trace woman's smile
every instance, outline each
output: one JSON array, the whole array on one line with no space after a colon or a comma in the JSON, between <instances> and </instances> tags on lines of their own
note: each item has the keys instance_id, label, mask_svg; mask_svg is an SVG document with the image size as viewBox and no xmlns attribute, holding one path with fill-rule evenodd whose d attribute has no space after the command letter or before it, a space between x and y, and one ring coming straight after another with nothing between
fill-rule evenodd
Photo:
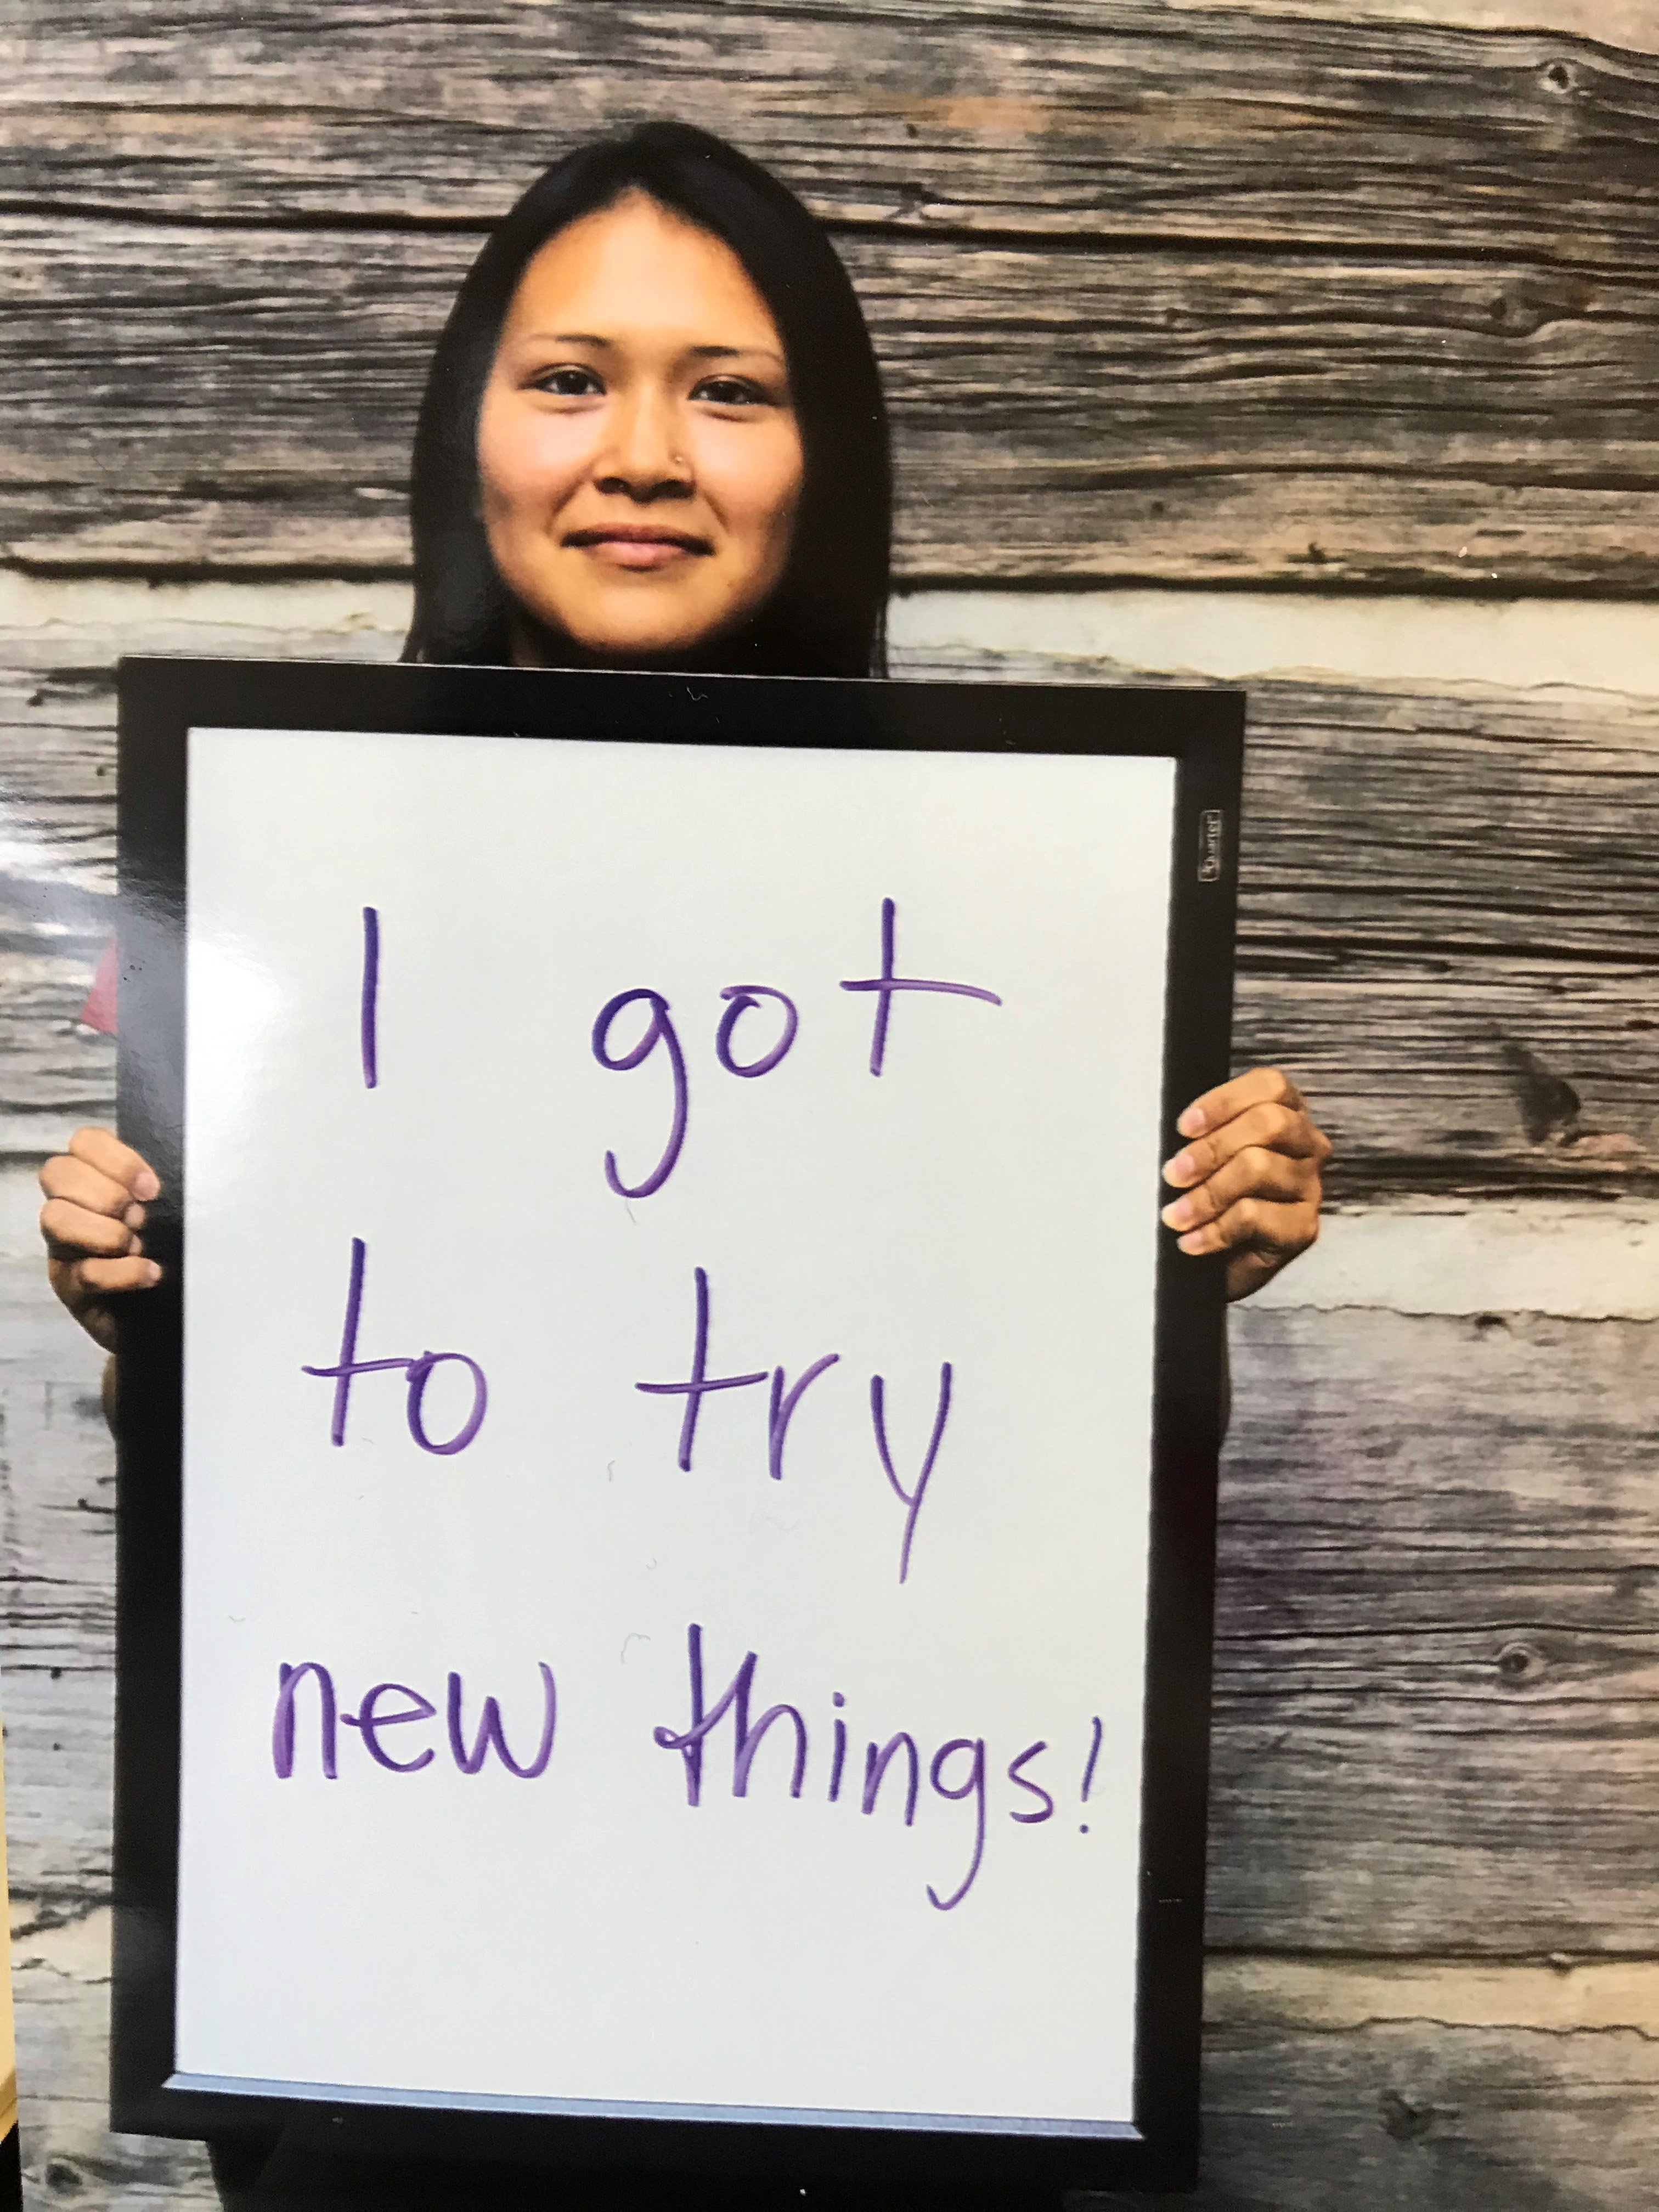
<instances>
[{"instance_id":1,"label":"woman's smile","mask_svg":"<svg viewBox=\"0 0 1659 2212\"><path fill-rule=\"evenodd\" d=\"M567 547L586 551L597 560L624 571L659 571L678 562L710 556L714 550L708 538L655 526L617 522L597 524L567 532L562 543Z\"/></svg>"}]
</instances>

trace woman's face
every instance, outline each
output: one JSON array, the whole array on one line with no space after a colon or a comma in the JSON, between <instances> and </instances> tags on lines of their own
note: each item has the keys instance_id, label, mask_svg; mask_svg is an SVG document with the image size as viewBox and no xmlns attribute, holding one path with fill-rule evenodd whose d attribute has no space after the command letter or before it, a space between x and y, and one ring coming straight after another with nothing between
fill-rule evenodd
<instances>
[{"instance_id":1,"label":"woman's face","mask_svg":"<svg viewBox=\"0 0 1659 2212\"><path fill-rule=\"evenodd\" d=\"M803 453L781 341L769 313L735 254L722 242L638 191L560 231L526 264L504 325L481 408L478 455L484 526L497 571L520 605L596 653L626 659L693 648L757 610L782 576L803 479Z\"/></svg>"}]
</instances>

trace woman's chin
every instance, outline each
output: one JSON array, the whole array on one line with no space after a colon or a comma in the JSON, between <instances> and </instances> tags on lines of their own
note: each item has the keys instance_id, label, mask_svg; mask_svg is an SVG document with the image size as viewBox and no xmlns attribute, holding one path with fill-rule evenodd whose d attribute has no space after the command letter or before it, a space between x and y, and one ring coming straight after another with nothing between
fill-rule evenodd
<instances>
[{"instance_id":1,"label":"woman's chin","mask_svg":"<svg viewBox=\"0 0 1659 2212\"><path fill-rule=\"evenodd\" d=\"M672 662L676 657L694 654L732 625L733 616L724 614L712 618L706 609L693 613L665 608L627 607L584 620L565 617L560 626L586 655L600 662L613 661L620 665Z\"/></svg>"}]
</instances>

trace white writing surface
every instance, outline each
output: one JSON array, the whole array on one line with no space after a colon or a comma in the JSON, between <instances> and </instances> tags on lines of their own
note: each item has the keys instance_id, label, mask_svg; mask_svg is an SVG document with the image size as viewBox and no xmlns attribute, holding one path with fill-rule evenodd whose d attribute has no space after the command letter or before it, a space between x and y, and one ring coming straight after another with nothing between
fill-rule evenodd
<instances>
[{"instance_id":1,"label":"white writing surface","mask_svg":"<svg viewBox=\"0 0 1659 2212\"><path fill-rule=\"evenodd\" d=\"M184 1659L176 2063L188 2077L491 2104L1100 2125L1131 2118L1158 1127L1173 763L1156 759L807 750L196 729L190 745Z\"/></svg>"}]
</instances>

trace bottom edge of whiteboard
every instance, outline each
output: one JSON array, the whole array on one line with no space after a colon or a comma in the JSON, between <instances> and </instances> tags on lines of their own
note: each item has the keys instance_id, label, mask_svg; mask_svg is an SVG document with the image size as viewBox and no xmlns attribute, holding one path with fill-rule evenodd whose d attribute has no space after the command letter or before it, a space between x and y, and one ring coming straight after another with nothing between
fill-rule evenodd
<instances>
[{"instance_id":1,"label":"bottom edge of whiteboard","mask_svg":"<svg viewBox=\"0 0 1659 2212\"><path fill-rule=\"evenodd\" d=\"M167 2076L165 2089L176 2092L470 2112L963 2133L1141 2142L1143 2132L1132 2123L1116 2120L861 2111L766 2106L728 2106L556 2098L363 2087L179 2072Z\"/></svg>"}]
</instances>

